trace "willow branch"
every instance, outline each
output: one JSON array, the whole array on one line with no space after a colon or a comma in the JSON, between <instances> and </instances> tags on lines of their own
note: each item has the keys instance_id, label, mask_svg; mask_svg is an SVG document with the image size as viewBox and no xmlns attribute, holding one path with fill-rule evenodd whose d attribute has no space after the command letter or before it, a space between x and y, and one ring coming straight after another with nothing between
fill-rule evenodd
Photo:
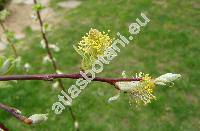
<instances>
[{"instance_id":1,"label":"willow branch","mask_svg":"<svg viewBox=\"0 0 200 131\"><path fill-rule=\"evenodd\" d=\"M14 108L1 103L0 104L0 109L1 109L9 113L13 116L18 120L26 124L31 125L32 124L32 120L29 119L21 114L20 114L18 110Z\"/></svg>"},{"instance_id":2,"label":"willow branch","mask_svg":"<svg viewBox=\"0 0 200 131\"><path fill-rule=\"evenodd\" d=\"M0 129L4 131L9 131L9 130L4 124L0 122Z\"/></svg>"},{"instance_id":3,"label":"willow branch","mask_svg":"<svg viewBox=\"0 0 200 131\"><path fill-rule=\"evenodd\" d=\"M43 23L41 15L39 10L36 11L40 26L40 28L43 40L44 40L45 46L46 51L48 55L51 60L52 65L55 72L57 73L58 69L58 66L55 60L54 59L53 55L49 47L49 42L43 29ZM74 113L71 106L70 108L69 106L69 111L71 115L74 122L78 121L77 120L76 115ZM64 85L61 79L58 79L59 87L63 90L65 90ZM37 4L37 0L33 0L35 5ZM79 128L75 129L78 131L79 131Z\"/></svg>"},{"instance_id":4,"label":"willow branch","mask_svg":"<svg viewBox=\"0 0 200 131\"><path fill-rule=\"evenodd\" d=\"M16 58L18 57L18 54L16 48L9 38L7 36L7 41L8 41L13 51ZM1 22L0 21L0 25L4 33L6 33L6 29L3 23Z\"/></svg>"},{"instance_id":5,"label":"willow branch","mask_svg":"<svg viewBox=\"0 0 200 131\"><path fill-rule=\"evenodd\" d=\"M76 73L74 74L43 74L27 75L16 75L4 76L0 76L0 81L4 81L19 80L36 80L53 81L55 79L62 79L60 78L67 79L77 79L81 78L86 79L80 74ZM108 83L112 85L116 83L116 82L125 81L139 81L142 79L140 78L109 78L99 77L95 77L95 78L91 80L94 81L104 82ZM91 78L90 76L89 78Z\"/></svg>"},{"instance_id":6,"label":"willow branch","mask_svg":"<svg viewBox=\"0 0 200 131\"><path fill-rule=\"evenodd\" d=\"M38 20L39 20L40 27L40 31L45 44L45 47L47 54L51 61L54 71L57 72L58 70L58 66L54 59L53 55L49 47L49 42L45 33L43 29L43 24L44 26L42 19L40 12L40 11L37 10L36 12ZM62 90L64 90L64 87L62 81L58 79L59 84ZM37 4L37 0L33 0L35 5Z\"/></svg>"}]
</instances>

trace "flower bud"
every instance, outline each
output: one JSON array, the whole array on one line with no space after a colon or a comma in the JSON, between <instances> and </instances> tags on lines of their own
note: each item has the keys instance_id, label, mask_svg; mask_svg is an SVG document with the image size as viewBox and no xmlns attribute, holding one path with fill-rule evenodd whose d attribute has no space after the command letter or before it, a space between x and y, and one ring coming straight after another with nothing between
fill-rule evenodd
<instances>
[{"instance_id":1,"label":"flower bud","mask_svg":"<svg viewBox=\"0 0 200 131\"><path fill-rule=\"evenodd\" d=\"M52 88L53 90L57 90L59 87L59 82L57 80L56 82L52 84Z\"/></svg>"},{"instance_id":2,"label":"flower bud","mask_svg":"<svg viewBox=\"0 0 200 131\"><path fill-rule=\"evenodd\" d=\"M74 123L74 125L75 129L79 129L79 124L76 120Z\"/></svg>"},{"instance_id":3,"label":"flower bud","mask_svg":"<svg viewBox=\"0 0 200 131\"><path fill-rule=\"evenodd\" d=\"M56 73L59 74L63 74L63 72L59 70L56 70Z\"/></svg>"},{"instance_id":4,"label":"flower bud","mask_svg":"<svg viewBox=\"0 0 200 131\"><path fill-rule=\"evenodd\" d=\"M46 41L42 40L40 42L42 48L45 49L46 47L45 42Z\"/></svg>"},{"instance_id":5,"label":"flower bud","mask_svg":"<svg viewBox=\"0 0 200 131\"><path fill-rule=\"evenodd\" d=\"M180 78L182 76L180 74L166 73L166 74L159 76L161 77L156 78L154 82L156 83L154 84L161 85L167 85L165 84L171 82Z\"/></svg>"},{"instance_id":6,"label":"flower bud","mask_svg":"<svg viewBox=\"0 0 200 131\"><path fill-rule=\"evenodd\" d=\"M24 68L26 71L27 72L30 70L31 66L29 63L25 63L24 66Z\"/></svg>"},{"instance_id":7,"label":"flower bud","mask_svg":"<svg viewBox=\"0 0 200 131\"><path fill-rule=\"evenodd\" d=\"M48 55L47 55L43 57L43 61L41 62L44 64L48 64L46 63L51 62L51 60Z\"/></svg>"},{"instance_id":8,"label":"flower bud","mask_svg":"<svg viewBox=\"0 0 200 131\"><path fill-rule=\"evenodd\" d=\"M132 92L134 89L135 88L139 86L140 82L138 81L132 81L130 82L116 82L115 85L122 91L128 92Z\"/></svg>"},{"instance_id":9,"label":"flower bud","mask_svg":"<svg viewBox=\"0 0 200 131\"><path fill-rule=\"evenodd\" d=\"M114 96L109 98L108 101L108 103L112 103L110 102L117 100L120 96L120 91L118 94Z\"/></svg>"},{"instance_id":10,"label":"flower bud","mask_svg":"<svg viewBox=\"0 0 200 131\"><path fill-rule=\"evenodd\" d=\"M53 49L55 52L59 52L60 50L60 49L57 45L53 44L49 44L49 48Z\"/></svg>"},{"instance_id":11,"label":"flower bud","mask_svg":"<svg viewBox=\"0 0 200 131\"><path fill-rule=\"evenodd\" d=\"M47 115L49 114L35 114L31 116L27 119L33 120L32 121L32 124L39 124L47 120L48 119Z\"/></svg>"}]
</instances>

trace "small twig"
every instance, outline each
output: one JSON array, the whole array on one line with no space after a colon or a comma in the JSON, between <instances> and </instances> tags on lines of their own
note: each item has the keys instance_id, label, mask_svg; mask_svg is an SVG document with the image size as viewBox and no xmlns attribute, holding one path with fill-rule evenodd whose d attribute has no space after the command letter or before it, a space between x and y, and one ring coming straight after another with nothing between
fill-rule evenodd
<instances>
[{"instance_id":1,"label":"small twig","mask_svg":"<svg viewBox=\"0 0 200 131\"><path fill-rule=\"evenodd\" d=\"M16 58L18 57L18 54L16 48L9 38L6 37L8 42L9 42L10 45L13 51ZM6 29L3 23L1 22L0 21L0 25L4 33L6 33Z\"/></svg>"},{"instance_id":2,"label":"small twig","mask_svg":"<svg viewBox=\"0 0 200 131\"><path fill-rule=\"evenodd\" d=\"M0 129L1 129L4 131L9 131L9 130L4 124L0 122ZM1 131L2 130L0 130L0 131Z\"/></svg>"},{"instance_id":3,"label":"small twig","mask_svg":"<svg viewBox=\"0 0 200 131\"><path fill-rule=\"evenodd\" d=\"M86 79L80 74L40 74L36 75L18 75L4 76L0 76L0 81L4 81L19 80L45 80L43 81L49 80L60 79L60 78L77 79L81 78ZM6 111L10 113L19 120L27 124L32 124L32 121L24 116L23 116L17 112L17 110L11 107L4 105L0 103L0 108L5 110ZM117 82L122 81L139 81L142 79L140 78L108 78L96 77L92 80L94 81L105 82L110 84L113 85ZM78 120L73 112L71 106L69 109L71 115L74 122L74 123ZM79 131L79 129L75 129L78 131ZM117 88L116 86L115 88Z\"/></svg>"},{"instance_id":4,"label":"small twig","mask_svg":"<svg viewBox=\"0 0 200 131\"><path fill-rule=\"evenodd\" d=\"M43 29L43 23L40 13L40 11L36 10L38 11L36 11L40 26L40 30L42 35L43 41L44 39L45 47L46 51L51 61L53 67L56 72L58 69L58 67L53 57L53 55L49 47L49 42L45 33ZM34 0L34 4L37 4L37 0ZM65 88L63 87L62 87L63 89Z\"/></svg>"},{"instance_id":5,"label":"small twig","mask_svg":"<svg viewBox=\"0 0 200 131\"><path fill-rule=\"evenodd\" d=\"M41 17L40 12L39 10L36 11L37 15L38 19L39 19L40 27L41 32L43 40L44 40L45 46L46 51L48 55L51 60L52 65L55 72L57 73L58 70L58 66L54 59L53 54L52 54L50 49L49 47L49 43L45 33L43 29L43 22ZM69 110L73 120L75 123L77 120L77 119L71 107L69 107ZM61 79L58 79L59 87L63 90L65 90L64 85ZM37 4L37 0L33 0L35 5ZM79 131L79 129L75 129L78 131Z\"/></svg>"},{"instance_id":6,"label":"small twig","mask_svg":"<svg viewBox=\"0 0 200 131\"><path fill-rule=\"evenodd\" d=\"M0 104L0 109L2 109L6 111L16 118L17 119L22 122L26 124L31 125L32 124L32 120L29 119L21 114L20 114L18 110L9 106L5 105L1 103Z\"/></svg>"}]
</instances>

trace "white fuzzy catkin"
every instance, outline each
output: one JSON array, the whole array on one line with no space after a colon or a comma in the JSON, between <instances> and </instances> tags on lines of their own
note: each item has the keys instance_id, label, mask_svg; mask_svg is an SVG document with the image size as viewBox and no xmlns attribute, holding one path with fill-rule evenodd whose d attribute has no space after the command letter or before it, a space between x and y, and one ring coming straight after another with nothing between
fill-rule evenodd
<instances>
[{"instance_id":1,"label":"white fuzzy catkin","mask_svg":"<svg viewBox=\"0 0 200 131\"><path fill-rule=\"evenodd\" d=\"M120 93L116 94L115 96L111 97L108 99L108 103L112 103L111 102L116 100L120 97Z\"/></svg>"},{"instance_id":2,"label":"white fuzzy catkin","mask_svg":"<svg viewBox=\"0 0 200 131\"><path fill-rule=\"evenodd\" d=\"M75 130L76 129L80 128L79 127L79 124L76 120L74 123Z\"/></svg>"},{"instance_id":3,"label":"white fuzzy catkin","mask_svg":"<svg viewBox=\"0 0 200 131\"><path fill-rule=\"evenodd\" d=\"M39 124L47 120L48 119L47 115L49 114L35 114L31 116L27 119L33 120L32 121L32 124Z\"/></svg>"},{"instance_id":4,"label":"white fuzzy catkin","mask_svg":"<svg viewBox=\"0 0 200 131\"><path fill-rule=\"evenodd\" d=\"M29 63L25 63L24 66L24 68L26 71L27 72L30 70L31 66Z\"/></svg>"},{"instance_id":5,"label":"white fuzzy catkin","mask_svg":"<svg viewBox=\"0 0 200 131\"><path fill-rule=\"evenodd\" d=\"M182 77L181 76L180 74L166 73L166 74L159 76L161 77L156 78L154 82L156 83L154 84L161 85L166 85L166 83L169 83L178 79Z\"/></svg>"},{"instance_id":6,"label":"white fuzzy catkin","mask_svg":"<svg viewBox=\"0 0 200 131\"><path fill-rule=\"evenodd\" d=\"M134 88L138 87L140 83L139 81L133 81L131 82L116 82L115 84L121 91L130 92L133 90L134 90Z\"/></svg>"},{"instance_id":7,"label":"white fuzzy catkin","mask_svg":"<svg viewBox=\"0 0 200 131\"><path fill-rule=\"evenodd\" d=\"M57 80L56 82L52 84L52 88L53 90L57 90L59 87L59 82Z\"/></svg>"}]
</instances>

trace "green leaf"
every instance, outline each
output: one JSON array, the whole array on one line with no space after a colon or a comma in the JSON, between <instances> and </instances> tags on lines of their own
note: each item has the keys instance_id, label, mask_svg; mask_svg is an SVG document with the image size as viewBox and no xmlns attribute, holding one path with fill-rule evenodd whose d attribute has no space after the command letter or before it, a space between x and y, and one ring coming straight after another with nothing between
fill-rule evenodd
<instances>
[{"instance_id":1,"label":"green leaf","mask_svg":"<svg viewBox=\"0 0 200 131\"><path fill-rule=\"evenodd\" d=\"M3 56L1 56L0 59L0 75L5 75L13 71L15 66L15 60L12 58L7 58Z\"/></svg>"},{"instance_id":2,"label":"green leaf","mask_svg":"<svg viewBox=\"0 0 200 131\"><path fill-rule=\"evenodd\" d=\"M43 29L44 33L50 32L51 31L51 27L46 21L43 25Z\"/></svg>"},{"instance_id":3,"label":"green leaf","mask_svg":"<svg viewBox=\"0 0 200 131\"><path fill-rule=\"evenodd\" d=\"M38 11L40 11L45 8L44 6L39 3L37 5L36 3L33 7L33 10Z\"/></svg>"}]
</instances>

